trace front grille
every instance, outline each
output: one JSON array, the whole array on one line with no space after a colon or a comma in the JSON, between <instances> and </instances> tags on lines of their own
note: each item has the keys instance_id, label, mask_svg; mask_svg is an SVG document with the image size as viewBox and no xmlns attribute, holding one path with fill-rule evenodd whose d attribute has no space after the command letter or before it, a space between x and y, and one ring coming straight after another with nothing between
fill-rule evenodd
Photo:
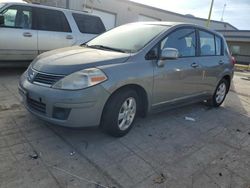
<instances>
[{"instance_id":1,"label":"front grille","mask_svg":"<svg viewBox=\"0 0 250 188\"><path fill-rule=\"evenodd\" d=\"M43 103L32 99L28 97L27 96L27 101L28 107L32 109L33 110L37 111L44 114L46 113L46 104Z\"/></svg>"},{"instance_id":2,"label":"front grille","mask_svg":"<svg viewBox=\"0 0 250 188\"><path fill-rule=\"evenodd\" d=\"M33 83L42 84L42 85L46 85L50 86L54 84L62 78L64 77L62 76L56 75L52 75L41 73L37 73L35 76L34 81L33 79Z\"/></svg>"}]
</instances>

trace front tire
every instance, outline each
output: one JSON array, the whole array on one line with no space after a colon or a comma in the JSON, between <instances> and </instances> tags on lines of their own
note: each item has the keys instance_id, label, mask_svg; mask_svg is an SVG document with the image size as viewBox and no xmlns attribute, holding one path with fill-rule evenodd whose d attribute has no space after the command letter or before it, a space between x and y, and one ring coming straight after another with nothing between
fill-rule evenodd
<instances>
[{"instance_id":1,"label":"front tire","mask_svg":"<svg viewBox=\"0 0 250 188\"><path fill-rule=\"evenodd\" d=\"M128 89L124 89L124 90L119 91L112 96L111 97L108 101L104 109L101 125L105 132L106 132L112 136L117 137L121 137L125 135L130 131L133 126L133 123L136 117L138 109L138 97L137 93L133 90Z\"/></svg>"},{"instance_id":2,"label":"front tire","mask_svg":"<svg viewBox=\"0 0 250 188\"><path fill-rule=\"evenodd\" d=\"M228 80L224 79L222 79L217 86L215 91L212 97L208 102L210 105L211 106L215 107L219 107L224 101L226 97L227 93L229 89L229 84Z\"/></svg>"}]
</instances>

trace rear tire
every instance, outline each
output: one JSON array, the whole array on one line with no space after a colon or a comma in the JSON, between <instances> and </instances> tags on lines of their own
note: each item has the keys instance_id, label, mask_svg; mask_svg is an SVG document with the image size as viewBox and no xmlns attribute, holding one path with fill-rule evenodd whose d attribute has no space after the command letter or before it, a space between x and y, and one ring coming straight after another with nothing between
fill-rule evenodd
<instances>
[{"instance_id":1,"label":"rear tire","mask_svg":"<svg viewBox=\"0 0 250 188\"><path fill-rule=\"evenodd\" d=\"M112 96L111 97L108 101L104 109L101 126L104 130L106 132L112 136L117 137L121 137L125 135L130 131L133 126L133 123L136 117L139 105L138 95L137 94L134 90L128 89L124 89L120 91L119 91Z\"/></svg>"},{"instance_id":2,"label":"rear tire","mask_svg":"<svg viewBox=\"0 0 250 188\"><path fill-rule=\"evenodd\" d=\"M213 107L219 107L224 101L226 97L227 93L229 89L229 84L228 80L227 80L223 78L218 84L214 93L211 99L208 100L208 104Z\"/></svg>"}]
</instances>

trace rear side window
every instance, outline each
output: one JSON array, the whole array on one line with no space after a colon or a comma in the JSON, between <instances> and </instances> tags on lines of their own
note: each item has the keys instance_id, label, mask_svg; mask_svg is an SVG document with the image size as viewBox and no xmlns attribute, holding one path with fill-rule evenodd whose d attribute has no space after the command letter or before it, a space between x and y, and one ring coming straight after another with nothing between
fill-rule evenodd
<instances>
[{"instance_id":1,"label":"rear side window","mask_svg":"<svg viewBox=\"0 0 250 188\"><path fill-rule=\"evenodd\" d=\"M71 32L71 29L67 20L63 12L57 10L53 10L40 8L36 8L36 16L37 18L36 29L46 31L65 32Z\"/></svg>"},{"instance_id":2,"label":"rear side window","mask_svg":"<svg viewBox=\"0 0 250 188\"><path fill-rule=\"evenodd\" d=\"M87 15L82 14L72 13L73 17L77 25L80 32L83 33L96 34L100 34L104 32L106 30L103 23L99 17Z\"/></svg>"},{"instance_id":3,"label":"rear side window","mask_svg":"<svg viewBox=\"0 0 250 188\"><path fill-rule=\"evenodd\" d=\"M222 41L220 37L216 36L215 37L216 51L216 55L219 55L217 56L222 55Z\"/></svg>"},{"instance_id":4,"label":"rear side window","mask_svg":"<svg viewBox=\"0 0 250 188\"><path fill-rule=\"evenodd\" d=\"M215 43L215 39L213 38L215 38L213 34L203 31L199 31L200 41L200 50L201 56L211 56L216 54Z\"/></svg>"}]
</instances>

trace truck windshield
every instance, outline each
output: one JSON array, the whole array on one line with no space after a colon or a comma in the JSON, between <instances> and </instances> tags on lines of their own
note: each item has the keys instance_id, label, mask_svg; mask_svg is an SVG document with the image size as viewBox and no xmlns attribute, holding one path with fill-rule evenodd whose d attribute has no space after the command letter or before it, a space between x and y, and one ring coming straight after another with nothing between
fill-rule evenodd
<instances>
[{"instance_id":1,"label":"truck windshield","mask_svg":"<svg viewBox=\"0 0 250 188\"><path fill-rule=\"evenodd\" d=\"M133 53L138 51L144 47L146 45L153 39L162 32L168 28L168 26L152 24L128 24L130 25L126 25L115 28L95 38L89 42L87 44L88 47L104 49L108 49L112 50L113 49L117 51L121 51L129 53Z\"/></svg>"}]
</instances>

